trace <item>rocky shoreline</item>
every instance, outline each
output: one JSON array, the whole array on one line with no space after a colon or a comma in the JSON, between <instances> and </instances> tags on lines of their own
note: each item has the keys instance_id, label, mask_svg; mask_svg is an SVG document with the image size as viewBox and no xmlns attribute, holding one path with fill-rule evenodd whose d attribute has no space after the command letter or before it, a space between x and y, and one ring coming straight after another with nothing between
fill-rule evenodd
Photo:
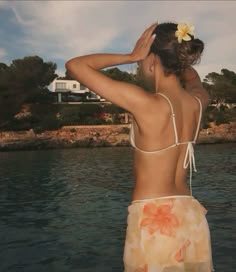
<instances>
[{"instance_id":1,"label":"rocky shoreline","mask_svg":"<svg viewBox=\"0 0 236 272\"><path fill-rule=\"evenodd\" d=\"M0 151L32 150L67 148L90 147L100 147L123 146L130 146L129 137L130 124L122 124L120 125L98 125L76 126L70 126L62 127L60 130L48 131L36 134L32 129L28 131L22 131L14 132L10 131L4 132L0 132ZM230 142L236 142L236 122L232 122L228 124L222 124L216 127L213 122L208 129L201 129L197 144L225 143Z\"/></svg>"}]
</instances>

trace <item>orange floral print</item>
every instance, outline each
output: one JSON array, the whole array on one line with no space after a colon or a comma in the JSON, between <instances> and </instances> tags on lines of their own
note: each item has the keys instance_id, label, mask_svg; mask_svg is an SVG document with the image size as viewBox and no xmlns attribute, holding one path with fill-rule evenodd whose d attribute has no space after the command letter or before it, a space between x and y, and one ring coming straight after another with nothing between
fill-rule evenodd
<instances>
[{"instance_id":1,"label":"orange floral print","mask_svg":"<svg viewBox=\"0 0 236 272\"><path fill-rule=\"evenodd\" d=\"M185 261L184 260L183 257L183 253L184 251L190 244L191 243L189 239L185 241L185 242L177 252L175 255L175 257L176 261L181 262Z\"/></svg>"},{"instance_id":2,"label":"orange floral print","mask_svg":"<svg viewBox=\"0 0 236 272\"><path fill-rule=\"evenodd\" d=\"M134 271L135 272L148 272L148 266L146 263L145 266L143 268L139 268Z\"/></svg>"},{"instance_id":3,"label":"orange floral print","mask_svg":"<svg viewBox=\"0 0 236 272\"><path fill-rule=\"evenodd\" d=\"M128 207L128 212L126 236L125 242L123 259L124 263L124 272L140 272L175 271L182 272L187 271L202 271L206 272L214 271L211 249L210 231L208 225L203 206L198 200L191 196L171 196L162 198L150 199L134 202Z\"/></svg>"},{"instance_id":4,"label":"orange floral print","mask_svg":"<svg viewBox=\"0 0 236 272\"><path fill-rule=\"evenodd\" d=\"M156 231L159 230L161 234L172 236L173 234L173 228L175 228L179 226L179 222L176 216L175 215L171 213L172 205L169 204L157 205L156 204L151 202L146 204L143 209L143 212L146 217L141 221L140 226L143 227L148 226L148 230L150 234L152 234Z\"/></svg>"}]
</instances>

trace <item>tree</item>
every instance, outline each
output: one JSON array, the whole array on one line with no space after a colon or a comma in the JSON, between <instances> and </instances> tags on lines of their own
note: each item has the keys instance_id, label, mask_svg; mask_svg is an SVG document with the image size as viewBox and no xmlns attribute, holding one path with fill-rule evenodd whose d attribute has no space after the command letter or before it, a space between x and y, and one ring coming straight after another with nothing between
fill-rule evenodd
<instances>
[{"instance_id":1,"label":"tree","mask_svg":"<svg viewBox=\"0 0 236 272\"><path fill-rule=\"evenodd\" d=\"M0 63L0 72L5 71L8 67L6 64L2 63Z\"/></svg>"},{"instance_id":2,"label":"tree","mask_svg":"<svg viewBox=\"0 0 236 272\"><path fill-rule=\"evenodd\" d=\"M107 76L115 80L123 81L133 83L135 82L135 75L133 74L131 74L125 71L122 71L116 67L112 68L110 68L105 70L101 70L102 73ZM74 78L70 76L67 70L66 69L65 76L63 77L58 77L58 79L73 80Z\"/></svg>"},{"instance_id":3,"label":"tree","mask_svg":"<svg viewBox=\"0 0 236 272\"><path fill-rule=\"evenodd\" d=\"M44 62L43 59L37 56L29 56L22 59L13 60L9 67L3 63L0 63L0 128L13 118L16 113L18 113L22 106L26 102L40 102L43 96L43 101L51 100L47 86L58 76L55 74L56 64L51 62ZM39 97L36 99L34 98Z\"/></svg>"},{"instance_id":4,"label":"tree","mask_svg":"<svg viewBox=\"0 0 236 272\"><path fill-rule=\"evenodd\" d=\"M221 69L221 74L214 72L209 73L204 79L203 81L203 85L209 93L211 99L217 103L221 104L227 102L231 103L236 102L236 74L232 71L230 71L226 69Z\"/></svg>"},{"instance_id":5,"label":"tree","mask_svg":"<svg viewBox=\"0 0 236 272\"><path fill-rule=\"evenodd\" d=\"M104 70L101 71L103 74L115 80L122 81L130 83L135 83L135 75L131 73L127 73L129 72L119 70L117 67L113 67L115 68L111 68Z\"/></svg>"}]
</instances>

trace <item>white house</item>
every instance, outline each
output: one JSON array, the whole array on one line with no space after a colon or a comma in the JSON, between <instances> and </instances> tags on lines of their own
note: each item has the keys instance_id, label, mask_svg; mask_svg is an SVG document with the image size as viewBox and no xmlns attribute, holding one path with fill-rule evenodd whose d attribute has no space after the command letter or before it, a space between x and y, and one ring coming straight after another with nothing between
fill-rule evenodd
<instances>
[{"instance_id":1,"label":"white house","mask_svg":"<svg viewBox=\"0 0 236 272\"><path fill-rule=\"evenodd\" d=\"M59 103L62 102L62 93L66 93L79 96L81 93L81 96L86 94L87 100L91 100L96 99L96 100L105 101L105 99L103 99L98 95L84 86L82 84L75 80L56 79L52 82L52 86L51 91L58 94L58 101Z\"/></svg>"},{"instance_id":2,"label":"white house","mask_svg":"<svg viewBox=\"0 0 236 272\"><path fill-rule=\"evenodd\" d=\"M52 83L52 92L65 92L80 93L84 93L89 92L89 89L80 84L79 82L75 80L71 80L55 79Z\"/></svg>"}]
</instances>

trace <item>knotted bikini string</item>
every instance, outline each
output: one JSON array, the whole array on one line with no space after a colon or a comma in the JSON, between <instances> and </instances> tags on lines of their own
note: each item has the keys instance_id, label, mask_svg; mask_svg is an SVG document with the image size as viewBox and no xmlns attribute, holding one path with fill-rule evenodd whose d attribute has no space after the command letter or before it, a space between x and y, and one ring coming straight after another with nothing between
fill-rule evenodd
<instances>
[{"instance_id":1,"label":"knotted bikini string","mask_svg":"<svg viewBox=\"0 0 236 272\"><path fill-rule=\"evenodd\" d=\"M189 142L187 146L187 148L184 161L184 166L182 166L186 169L190 163L190 182L191 196L192 194L192 167L193 167L195 172L197 172L196 166L195 164L194 149L192 143L193 142Z\"/></svg>"}]
</instances>

